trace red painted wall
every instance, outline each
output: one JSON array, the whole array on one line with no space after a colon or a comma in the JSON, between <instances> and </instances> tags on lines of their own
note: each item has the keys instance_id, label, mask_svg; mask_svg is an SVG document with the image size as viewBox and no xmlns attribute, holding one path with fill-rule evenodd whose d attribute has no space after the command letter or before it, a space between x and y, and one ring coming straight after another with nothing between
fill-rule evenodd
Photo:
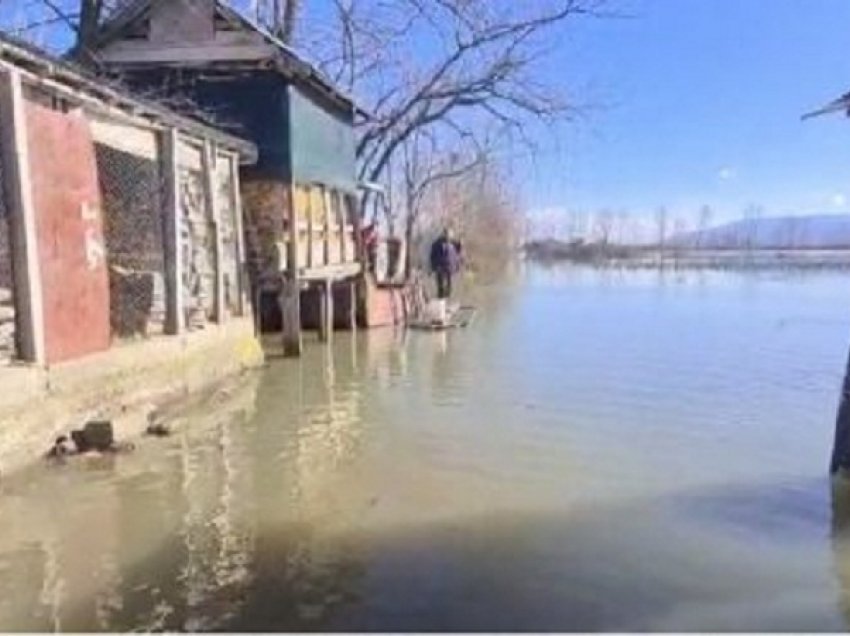
<instances>
[{"instance_id":1,"label":"red painted wall","mask_svg":"<svg viewBox=\"0 0 850 636\"><path fill-rule=\"evenodd\" d=\"M26 106L31 175L42 283L47 361L52 364L110 348L110 340L108 272L106 268L100 200L93 142L87 123L82 116L60 112L29 102Z\"/></svg>"}]
</instances>

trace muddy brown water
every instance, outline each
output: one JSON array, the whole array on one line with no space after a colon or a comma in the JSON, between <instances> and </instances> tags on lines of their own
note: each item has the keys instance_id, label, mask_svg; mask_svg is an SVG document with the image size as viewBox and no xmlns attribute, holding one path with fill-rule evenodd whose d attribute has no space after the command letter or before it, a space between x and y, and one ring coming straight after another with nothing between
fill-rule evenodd
<instances>
[{"instance_id":1,"label":"muddy brown water","mask_svg":"<svg viewBox=\"0 0 850 636\"><path fill-rule=\"evenodd\" d=\"M849 496L832 499L826 471L836 399L850 338L850 278L831 274L615 273L562 268L523 270L504 283L473 293L481 312L472 328L447 334L376 332L336 336L331 350L312 344L301 361L274 361L260 373L247 376L181 417L171 438L141 440L134 455L31 468L0 485L0 630L803 630L846 630L850 616L850 539L844 538Z\"/></svg>"}]
</instances>

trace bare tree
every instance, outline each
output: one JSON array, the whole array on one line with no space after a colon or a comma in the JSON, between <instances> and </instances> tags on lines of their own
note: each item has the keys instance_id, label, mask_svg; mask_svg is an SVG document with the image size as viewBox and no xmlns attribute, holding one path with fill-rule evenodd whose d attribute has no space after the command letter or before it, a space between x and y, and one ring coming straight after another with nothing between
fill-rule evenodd
<instances>
[{"instance_id":1,"label":"bare tree","mask_svg":"<svg viewBox=\"0 0 850 636\"><path fill-rule=\"evenodd\" d=\"M551 135L551 124L572 117L576 106L540 72L540 63L554 50L553 43L564 27L578 17L599 15L605 0L536 0L525 2L494 2L490 0L326 0L320 3L297 0L230 0L237 8L252 9L255 17L288 44L297 39L303 52L336 84L354 94L369 116L357 120L358 179L371 182L382 181L399 195L392 200L400 204L403 211L383 210L389 223L404 215L405 234L418 223L418 209L428 190L447 173L451 176L475 164L483 146L490 166L499 161L498 156L515 154L517 144L535 149L539 130ZM99 24L118 0L32 0L48 7L55 4L69 25L75 25L80 51L86 51L91 25Z\"/></svg>"},{"instance_id":2,"label":"bare tree","mask_svg":"<svg viewBox=\"0 0 850 636\"><path fill-rule=\"evenodd\" d=\"M616 225L617 243L620 245L624 245L628 242L627 235L629 228L630 220L630 216L628 212L624 210L619 210L616 215Z\"/></svg>"},{"instance_id":3,"label":"bare tree","mask_svg":"<svg viewBox=\"0 0 850 636\"><path fill-rule=\"evenodd\" d=\"M462 154L454 149L448 151L441 148L438 140L426 130L419 130L401 145L402 158L400 170L404 195L403 214L404 239L409 248L414 244L414 238L422 213L426 197L432 189L442 182L454 180L473 170L487 161L486 148L476 147ZM388 225L392 234L398 222L399 206L392 206L386 210ZM408 275L412 266L411 249L408 249L405 268Z\"/></svg>"},{"instance_id":4,"label":"bare tree","mask_svg":"<svg viewBox=\"0 0 850 636\"><path fill-rule=\"evenodd\" d=\"M661 206L655 210L656 243L660 253L665 251L668 229L668 222L669 216L667 208L665 206Z\"/></svg>"},{"instance_id":5,"label":"bare tree","mask_svg":"<svg viewBox=\"0 0 850 636\"><path fill-rule=\"evenodd\" d=\"M571 209L568 213L568 240L574 241L585 238L586 230L587 221L585 213L581 210L577 209Z\"/></svg>"},{"instance_id":6,"label":"bare tree","mask_svg":"<svg viewBox=\"0 0 850 636\"><path fill-rule=\"evenodd\" d=\"M50 27L58 27L65 34L70 36L70 44L77 56L86 59L91 59L93 45L99 26L107 16L124 5L126 0L35 0L26 7L20 21L13 29L18 35L26 37L31 35L34 30ZM67 38L56 38L67 42Z\"/></svg>"},{"instance_id":7,"label":"bare tree","mask_svg":"<svg viewBox=\"0 0 850 636\"><path fill-rule=\"evenodd\" d=\"M761 220L763 216L763 208L755 204L751 204L746 207L743 212L743 219L744 223L743 230L743 244L747 252L751 252L757 246L758 240L758 236Z\"/></svg>"},{"instance_id":8,"label":"bare tree","mask_svg":"<svg viewBox=\"0 0 850 636\"><path fill-rule=\"evenodd\" d=\"M286 44L291 45L295 42L297 30L304 16L302 0L251 0L247 7L245 2L231 0L231 3L240 8L249 9L256 22L264 26L274 35Z\"/></svg>"},{"instance_id":9,"label":"bare tree","mask_svg":"<svg viewBox=\"0 0 850 636\"><path fill-rule=\"evenodd\" d=\"M789 249L794 250L803 247L803 233L805 222L804 220L793 216L787 219L786 226L787 236L785 240L785 246Z\"/></svg>"},{"instance_id":10,"label":"bare tree","mask_svg":"<svg viewBox=\"0 0 850 636\"><path fill-rule=\"evenodd\" d=\"M604 246L609 245L616 218L614 212L608 209L603 209L596 214L594 220L594 235L595 241Z\"/></svg>"},{"instance_id":11,"label":"bare tree","mask_svg":"<svg viewBox=\"0 0 850 636\"><path fill-rule=\"evenodd\" d=\"M674 261L675 265L678 266L679 259L687 237L688 227L687 222L684 217L677 215L673 221L672 236L673 240L672 242Z\"/></svg>"},{"instance_id":12,"label":"bare tree","mask_svg":"<svg viewBox=\"0 0 850 636\"><path fill-rule=\"evenodd\" d=\"M697 214L696 223L696 238L694 246L696 249L700 249L705 245L706 233L711 226L714 216L713 209L707 204L700 207Z\"/></svg>"},{"instance_id":13,"label":"bare tree","mask_svg":"<svg viewBox=\"0 0 850 636\"><path fill-rule=\"evenodd\" d=\"M94 62L93 46L99 27L111 14L133 2L133 0L33 0L25 5L16 17L15 24L7 24L2 26L23 36L32 36L35 31L47 28L52 30L46 40L70 44L76 56L88 62ZM304 16L304 3L300 0L228 0L239 9L250 9L252 16L272 33L288 45L293 44L299 26Z\"/></svg>"},{"instance_id":14,"label":"bare tree","mask_svg":"<svg viewBox=\"0 0 850 636\"><path fill-rule=\"evenodd\" d=\"M532 141L531 124L571 115L572 105L542 80L536 66L546 51L546 38L572 17L597 13L602 0L540 0L518 3L495 3L489 0L336 0L335 21L324 28L310 29L311 50L328 76L357 93L372 118L361 123L358 149L360 179L374 182L384 177L392 157L414 133L425 128L440 136L458 127L492 136L497 128L506 144ZM429 55L411 55L411 42L428 42Z\"/></svg>"}]
</instances>

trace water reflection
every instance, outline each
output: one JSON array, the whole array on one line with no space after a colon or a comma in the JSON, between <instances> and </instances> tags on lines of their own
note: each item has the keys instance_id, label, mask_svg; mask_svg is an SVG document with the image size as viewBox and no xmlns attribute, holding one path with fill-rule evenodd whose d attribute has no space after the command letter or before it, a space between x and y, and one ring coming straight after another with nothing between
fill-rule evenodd
<instances>
[{"instance_id":1,"label":"water reflection","mask_svg":"<svg viewBox=\"0 0 850 636\"><path fill-rule=\"evenodd\" d=\"M831 537L833 550L835 558L835 570L839 585L839 603L844 616L846 629L850 631L850 483L839 479L833 481L831 489L832 517Z\"/></svg>"},{"instance_id":2,"label":"water reflection","mask_svg":"<svg viewBox=\"0 0 850 636\"><path fill-rule=\"evenodd\" d=\"M836 388L844 365L845 309L834 286L757 281L743 285L702 273L610 274L603 279L554 271L531 274L525 285L479 291L480 318L472 329L440 334L381 332L335 337L331 348L308 346L304 359L276 361L264 371L180 414L179 434L165 440L144 440L136 454L97 464L78 463L54 470L37 469L3 483L0 506L0 628L30 630L593 630L839 630L850 624L849 497L831 495L823 464Z\"/></svg>"}]
</instances>

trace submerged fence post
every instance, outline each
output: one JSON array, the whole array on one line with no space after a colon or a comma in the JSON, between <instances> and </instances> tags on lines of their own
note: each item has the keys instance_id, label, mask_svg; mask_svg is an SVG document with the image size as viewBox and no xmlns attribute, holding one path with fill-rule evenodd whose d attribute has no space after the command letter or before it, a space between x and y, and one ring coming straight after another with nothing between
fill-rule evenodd
<instances>
[{"instance_id":1,"label":"submerged fence post","mask_svg":"<svg viewBox=\"0 0 850 636\"><path fill-rule=\"evenodd\" d=\"M166 310L165 333L169 335L179 335L185 330L185 318L183 298L183 264L180 247L181 241L180 178L178 159L179 138L176 129L170 129L160 133L160 172L162 177L163 199L163 228L165 272Z\"/></svg>"},{"instance_id":2,"label":"submerged fence post","mask_svg":"<svg viewBox=\"0 0 850 636\"><path fill-rule=\"evenodd\" d=\"M850 472L850 357L848 357L836 420L834 441L830 469L830 475L837 475L841 470Z\"/></svg>"},{"instance_id":3,"label":"submerged fence post","mask_svg":"<svg viewBox=\"0 0 850 636\"><path fill-rule=\"evenodd\" d=\"M11 237L14 284L14 300L16 307L16 344L18 357L25 361L42 364L46 361L45 348L44 314L41 277L36 228L36 222L31 180L26 116L20 73L14 69L0 70L0 143L2 147L3 183Z\"/></svg>"}]
</instances>

